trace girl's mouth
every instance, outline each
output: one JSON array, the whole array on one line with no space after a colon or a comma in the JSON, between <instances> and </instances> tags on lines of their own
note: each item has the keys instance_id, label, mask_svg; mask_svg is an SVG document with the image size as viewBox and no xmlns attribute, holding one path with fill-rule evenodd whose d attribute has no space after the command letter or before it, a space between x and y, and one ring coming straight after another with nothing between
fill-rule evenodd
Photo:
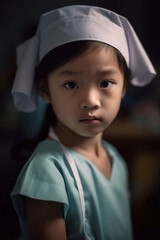
<instances>
[{"instance_id":1,"label":"girl's mouth","mask_svg":"<svg viewBox=\"0 0 160 240\"><path fill-rule=\"evenodd\" d=\"M98 124L101 120L99 118L92 116L94 117L87 117L83 119L80 120L80 122L87 124Z\"/></svg>"}]
</instances>

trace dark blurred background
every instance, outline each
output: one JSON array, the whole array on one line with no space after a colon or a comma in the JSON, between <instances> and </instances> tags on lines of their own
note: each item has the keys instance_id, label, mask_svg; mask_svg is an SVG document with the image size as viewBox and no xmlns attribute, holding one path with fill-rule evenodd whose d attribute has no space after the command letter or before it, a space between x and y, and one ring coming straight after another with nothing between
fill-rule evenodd
<instances>
[{"instance_id":1,"label":"dark blurred background","mask_svg":"<svg viewBox=\"0 0 160 240\"><path fill-rule=\"evenodd\" d=\"M127 17L136 31L140 39L152 61L158 74L152 83L143 88L128 86L128 91L122 102L121 110L117 118L111 126L104 132L104 138L114 144L124 157L127 163L129 171L129 182L131 195L131 204L134 240L148 240L152 239L156 240L160 239L160 222L159 218L160 212L160 89L160 10L160 4L158 0L147 1L143 0L97 0L85 1L69 0L47 0L43 1L29 0L25 1L17 0L0 0L0 27L1 31L0 44L0 185L0 215L1 219L0 232L0 239L11 240L20 239L20 233L17 216L13 209L9 195L14 185L18 174L24 163L23 161L17 161L13 159L12 152L13 147L17 142L27 138L31 138L35 136L40 127L42 121L45 108L45 104L39 98L39 108L35 113L27 114L18 112L14 107L10 92L13 81L16 68L15 50L16 46L34 34L38 21L40 15L55 8L73 4L95 5L107 8Z\"/></svg>"}]
</instances>

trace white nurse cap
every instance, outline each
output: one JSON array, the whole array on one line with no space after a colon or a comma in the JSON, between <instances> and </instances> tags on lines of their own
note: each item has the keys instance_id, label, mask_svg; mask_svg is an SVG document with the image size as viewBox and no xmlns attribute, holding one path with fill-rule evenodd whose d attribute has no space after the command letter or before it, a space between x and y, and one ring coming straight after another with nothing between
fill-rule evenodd
<instances>
[{"instance_id":1,"label":"white nurse cap","mask_svg":"<svg viewBox=\"0 0 160 240\"><path fill-rule=\"evenodd\" d=\"M156 73L145 51L132 27L127 19L109 10L98 7L78 5L74 5L57 9L44 14L40 18L39 25L35 36L24 43L17 48L17 63L18 67L12 90L15 105L18 110L28 112L36 110L37 106L37 101L38 95L34 80L36 67L48 52L57 47L67 43L82 40L94 40L109 44L120 51L124 58L131 73L131 83L136 86L143 86L149 83L156 74Z\"/></svg>"}]
</instances>

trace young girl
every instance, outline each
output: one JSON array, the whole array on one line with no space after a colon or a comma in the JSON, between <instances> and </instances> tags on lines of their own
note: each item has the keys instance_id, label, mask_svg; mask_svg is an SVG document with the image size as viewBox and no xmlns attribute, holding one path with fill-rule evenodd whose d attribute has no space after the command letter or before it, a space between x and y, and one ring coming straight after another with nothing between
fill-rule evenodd
<instances>
[{"instance_id":1,"label":"young girl","mask_svg":"<svg viewBox=\"0 0 160 240\"><path fill-rule=\"evenodd\" d=\"M25 165L18 178L11 195L13 203L18 215L22 231L26 239L37 240L62 240L66 239L71 240L87 239L104 240L131 240L132 236L126 164L114 147L102 139L103 131L109 126L116 116L119 110L121 100L125 94L126 86L128 81L137 86L143 86L150 82L155 75L154 69L135 33L128 21L115 13L105 9L97 7L76 5L78 6L70 6L54 10L41 16L36 35L18 48L18 69L12 91L16 107L20 110L28 112L35 110L37 106L37 97L39 93L52 109L53 121L47 137L39 143L32 155Z\"/></svg>"}]
</instances>

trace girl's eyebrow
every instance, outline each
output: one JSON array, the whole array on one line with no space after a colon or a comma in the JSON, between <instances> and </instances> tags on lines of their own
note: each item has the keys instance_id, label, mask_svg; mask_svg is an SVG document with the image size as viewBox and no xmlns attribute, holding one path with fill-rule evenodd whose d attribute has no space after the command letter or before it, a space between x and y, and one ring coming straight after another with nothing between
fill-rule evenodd
<instances>
[{"instance_id":1,"label":"girl's eyebrow","mask_svg":"<svg viewBox=\"0 0 160 240\"><path fill-rule=\"evenodd\" d=\"M68 70L64 70L60 72L60 75L71 75L80 74L84 74L81 72Z\"/></svg>"},{"instance_id":2,"label":"girl's eyebrow","mask_svg":"<svg viewBox=\"0 0 160 240\"><path fill-rule=\"evenodd\" d=\"M110 69L102 70L97 71L97 74L108 75L115 74L119 72L117 69L113 68L108 68Z\"/></svg>"}]
</instances>

